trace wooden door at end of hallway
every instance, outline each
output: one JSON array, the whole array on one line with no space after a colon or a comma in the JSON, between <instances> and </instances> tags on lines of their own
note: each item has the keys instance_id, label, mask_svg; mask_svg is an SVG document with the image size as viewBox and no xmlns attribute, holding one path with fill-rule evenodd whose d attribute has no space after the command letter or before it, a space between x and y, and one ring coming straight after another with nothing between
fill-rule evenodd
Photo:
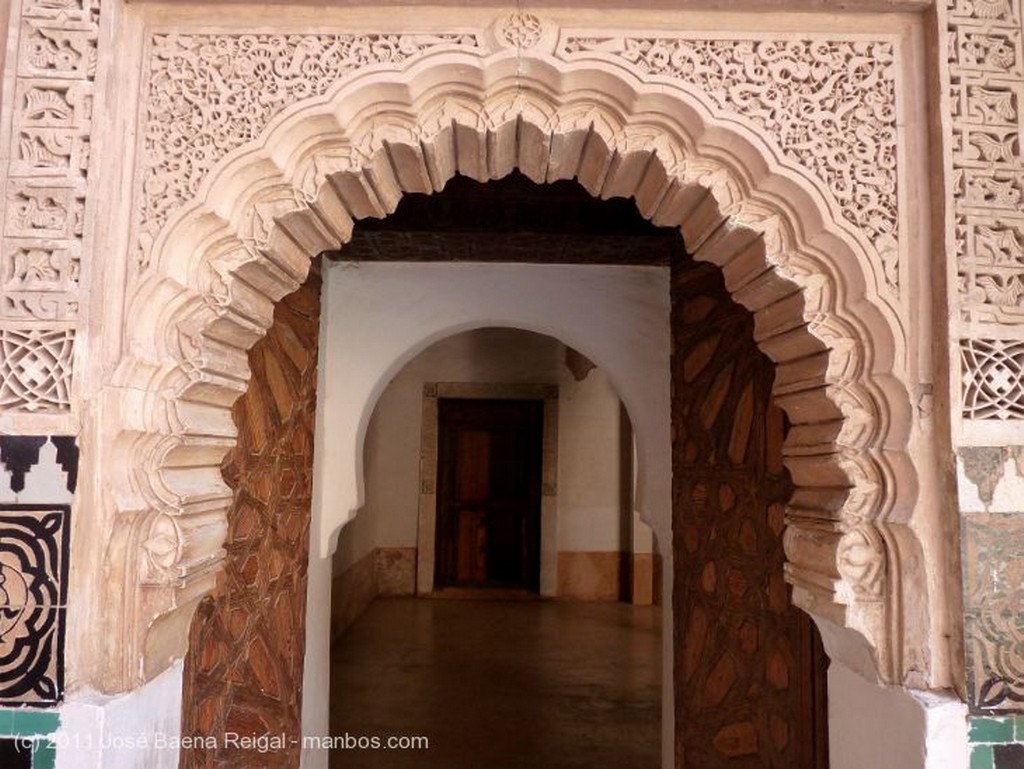
<instances>
[{"instance_id":1,"label":"wooden door at end of hallway","mask_svg":"<svg viewBox=\"0 0 1024 769\"><path fill-rule=\"evenodd\" d=\"M439 445L435 585L439 588L452 587L515 588L539 591L543 424L543 400L441 399L439 403Z\"/></svg>"}]
</instances>

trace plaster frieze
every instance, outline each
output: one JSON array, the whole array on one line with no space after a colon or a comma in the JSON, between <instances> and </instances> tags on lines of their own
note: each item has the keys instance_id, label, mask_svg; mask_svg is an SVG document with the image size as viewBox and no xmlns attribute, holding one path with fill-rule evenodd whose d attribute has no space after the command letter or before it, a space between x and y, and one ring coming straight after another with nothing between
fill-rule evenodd
<instances>
[{"instance_id":1,"label":"plaster frieze","mask_svg":"<svg viewBox=\"0 0 1024 769\"><path fill-rule=\"evenodd\" d=\"M198 193L199 187L220 160L231 151L257 139L269 121L287 107L309 97L322 96L344 76L356 70L377 65L398 66L418 55L434 49L482 48L474 34L255 34L217 35L168 33L154 35L149 42L149 76L144 111L144 167L139 209L142 267L148 260L146 252L170 215Z\"/></svg>"},{"instance_id":2,"label":"plaster frieze","mask_svg":"<svg viewBox=\"0 0 1024 769\"><path fill-rule=\"evenodd\" d=\"M1021 442L1019 422L1024 416L1024 391L1020 382L1021 350L1024 328L1024 156L1020 138L1022 134L1021 100L1024 93L1024 62L1021 9L1018 0L946 0L944 12L948 66L946 70L950 115L946 125L952 196L947 243L951 253L953 289L950 298L955 307L952 334L958 339L959 355L952 364L960 370L958 386L963 424L959 441L974 445Z\"/></svg>"},{"instance_id":3,"label":"plaster frieze","mask_svg":"<svg viewBox=\"0 0 1024 769\"><path fill-rule=\"evenodd\" d=\"M758 344L777 364L775 398L794 422L785 457L796 488L787 523L787 573L799 605L866 638L880 677L924 686L929 674L915 608L906 613L894 572L921 573L919 546L894 511L902 507L894 466L911 467L885 446L893 420L910 411L888 401L900 386L881 372L891 370L893 328L864 292L886 283L872 245L853 233L817 172L766 146L764 125L725 120L698 84L638 71L597 50L554 56L571 36L529 14L512 14L486 29L449 36L337 35L153 35L144 111L142 260L128 308L130 351L115 376L121 387L149 389L147 432L130 431L117 438L137 446L129 461L155 483L125 491L126 510L162 509L176 521L136 527L127 547L143 554L112 597L134 621L128 671L158 669L161 663L135 666L131 658L168 659L181 652L167 626L183 627L220 554L220 524L229 494L216 470L234 435L226 410L246 386L246 351L269 325L274 301L299 286L317 253L342 249L359 218L387 216L406 192L433 192L457 172L483 181L518 170L536 181L576 178L593 195L633 197L640 211L657 224L679 227L693 257L719 264L734 298L754 312ZM239 97L246 113L245 142L232 135L230 107ZM851 85L829 92L855 110L864 97ZM858 53L857 46L844 44L822 67ZM743 47L755 69L768 45ZM191 562L176 559L178 540L191 542ZM266 103L231 94L241 87L254 94L268 92ZM790 56L812 55L814 44L787 47ZM882 65L865 82L885 85ZM918 629L893 633L901 618ZM809 92L819 94L828 78L814 80ZM170 115L189 128L167 130ZM172 86L168 70L185 74ZM849 78L848 60L836 79ZM889 113L874 114L884 129Z\"/></svg>"},{"instance_id":4,"label":"plaster frieze","mask_svg":"<svg viewBox=\"0 0 1024 769\"><path fill-rule=\"evenodd\" d=\"M148 43L142 179L137 216L140 267L146 268L152 244L172 213L197 192L213 168L229 153L253 139L279 114L302 99L324 95L348 74L360 70L404 66L424 55L463 51L482 57L510 48L536 55L553 55L566 61L617 60L648 80L669 78L713 106L716 116L750 126L778 158L816 182L850 225L850 234L863 233L872 259L878 262L876 281L881 291L897 296L900 282L899 221L897 211L897 85L894 44L891 40L842 39L827 35L703 38L680 35L669 37L607 36L544 26L537 15L517 12L507 16L490 30L394 34L206 34L154 33Z\"/></svg>"},{"instance_id":5,"label":"plaster frieze","mask_svg":"<svg viewBox=\"0 0 1024 769\"><path fill-rule=\"evenodd\" d=\"M0 169L0 243L0 411L34 414L68 413L71 409L74 348L81 317L81 284L93 93L97 61L99 0L23 0L18 24L11 32L14 66L9 68L4 89L12 109L5 109L0 122L0 137L6 162Z\"/></svg>"},{"instance_id":6,"label":"plaster frieze","mask_svg":"<svg viewBox=\"0 0 1024 769\"><path fill-rule=\"evenodd\" d=\"M814 174L837 202L843 217L870 239L881 258L886 285L895 292L899 287L896 82L894 46L891 41L873 40L721 38L697 39L624 35L583 37L572 34L561 40L557 54L570 61L594 54L619 58L646 76L666 77L687 84L714 103L721 114L756 125L782 155Z\"/></svg>"}]
</instances>

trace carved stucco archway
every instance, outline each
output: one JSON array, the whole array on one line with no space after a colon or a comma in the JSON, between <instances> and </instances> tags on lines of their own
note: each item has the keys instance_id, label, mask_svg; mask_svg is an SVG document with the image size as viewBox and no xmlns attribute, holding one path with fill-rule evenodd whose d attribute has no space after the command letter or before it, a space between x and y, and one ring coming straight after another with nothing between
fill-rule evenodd
<instances>
[{"instance_id":1,"label":"carved stucco archway","mask_svg":"<svg viewBox=\"0 0 1024 769\"><path fill-rule=\"evenodd\" d=\"M895 346L892 317L878 293L886 268L878 244L850 225L818 179L773 149L747 126L719 118L698 85L639 71L611 56L554 57L557 33L538 25L483 50L455 43L425 48L399 65L356 67L325 92L282 110L255 140L228 153L145 247L148 266L128 301L127 349L104 407L122 430L108 447L124 462L110 482L113 529L106 608L126 643L107 655L105 683L116 690L146 681L182 654L194 605L212 588L220 559L229 493L218 466L235 439L229 406L247 385L246 351L271 324L274 302L301 284L313 256L347 242L357 219L388 215L405 192L436 192L457 172L481 180L500 178L516 167L536 182L575 178L593 195L633 197L640 211L658 225L679 227L692 257L720 265L733 298L754 313L757 344L777 365L774 395L793 425L786 444L786 463L796 486L786 529L787 575L796 602L826 625L853 630L864 643L832 648L848 665L892 682L929 685L925 588L920 546L907 522L917 493L915 469L905 451L911 422L908 393L892 374Z\"/></svg>"}]
</instances>

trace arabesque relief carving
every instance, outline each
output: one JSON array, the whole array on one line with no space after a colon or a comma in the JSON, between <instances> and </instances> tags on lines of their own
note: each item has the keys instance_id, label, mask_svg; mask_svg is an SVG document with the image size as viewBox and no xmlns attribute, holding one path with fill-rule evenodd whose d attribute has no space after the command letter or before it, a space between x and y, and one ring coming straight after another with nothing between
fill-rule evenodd
<instances>
[{"instance_id":1,"label":"arabesque relief carving","mask_svg":"<svg viewBox=\"0 0 1024 769\"><path fill-rule=\"evenodd\" d=\"M948 138L951 149L954 218L947 239L956 261L956 285L950 299L959 305L953 332L960 339L962 418L970 422L1024 420L1024 393L1020 387L1022 344L1024 338L1024 153L1020 138L1024 129L1021 114L1024 73L1020 3L1016 0L946 0L944 20L948 34L949 88L952 114Z\"/></svg>"},{"instance_id":2,"label":"arabesque relief carving","mask_svg":"<svg viewBox=\"0 0 1024 769\"><path fill-rule=\"evenodd\" d=\"M542 21L535 14L520 12L513 12L506 17L504 21L499 24L500 36L508 45L521 48L529 48L535 45L540 39L543 29Z\"/></svg>"},{"instance_id":3,"label":"arabesque relief carving","mask_svg":"<svg viewBox=\"0 0 1024 769\"><path fill-rule=\"evenodd\" d=\"M964 321L1017 325L1024 323L1024 215L1021 208L1024 165L1021 144L1021 85L1024 80L1024 64L1021 60L1021 21L1017 4L1006 0L946 0L947 11L949 70L953 117L951 128L954 192L955 235L954 242L961 316Z\"/></svg>"},{"instance_id":4,"label":"arabesque relief carving","mask_svg":"<svg viewBox=\"0 0 1024 769\"><path fill-rule=\"evenodd\" d=\"M947 0L940 4L940 20L947 37L948 79L942 83L950 98L947 169L953 186L952 215L946 238L950 258L955 260L955 282L950 291L954 354L958 353L961 428L958 447L968 492L976 491L985 512L961 509L961 544L964 567L964 588L967 698L973 713L1024 712L1024 672L1020 659L1024 621L1021 591L1024 538L1020 504L1010 513L989 513L1010 456L1021 466L1022 422L1024 416L1024 149L1021 144L1024 70L1021 0Z\"/></svg>"},{"instance_id":5,"label":"arabesque relief carving","mask_svg":"<svg viewBox=\"0 0 1024 769\"><path fill-rule=\"evenodd\" d=\"M590 54L617 55L647 75L668 76L694 86L731 117L741 115L761 128L785 156L818 177L835 199L846 219L869 238L881 261L885 285L898 292L900 277L897 204L896 91L893 43L882 41L801 40L797 41L565 37L557 54L571 61ZM442 49L466 49L488 52L481 34L258 35L185 35L155 34L150 42L143 175L139 217L140 260L145 267L153 240L173 210L192 197L218 160L253 138L284 108L302 99L323 94L348 72L376 65L401 65L411 58ZM519 49L532 48L542 36L542 21L533 14L515 12L497 22L497 42Z\"/></svg>"},{"instance_id":6,"label":"arabesque relief carving","mask_svg":"<svg viewBox=\"0 0 1024 769\"><path fill-rule=\"evenodd\" d=\"M434 48L479 48L477 37L471 34L357 34L339 35L307 34L187 35L170 33L154 35L151 40L144 126L144 166L140 204L140 258L145 266L153 239L166 222L169 214L195 195L201 183L220 160L232 150L257 138L270 120L288 106L306 98L322 95L348 73L375 65L397 65Z\"/></svg>"},{"instance_id":7,"label":"arabesque relief carving","mask_svg":"<svg viewBox=\"0 0 1024 769\"><path fill-rule=\"evenodd\" d=\"M2 117L10 126L9 166L0 169L0 184L3 188L2 245L0 252L0 329L6 358L0 364L0 409L38 413L69 411L74 339L80 316L80 282L94 82L96 72L99 0L23 0L20 25L13 32L11 43L18 55L12 78L14 109Z\"/></svg>"},{"instance_id":8,"label":"arabesque relief carving","mask_svg":"<svg viewBox=\"0 0 1024 769\"><path fill-rule=\"evenodd\" d=\"M850 223L867 234L882 259L887 284L895 291L899 286L897 175L896 82L893 43L881 41L803 40L711 40L650 37L567 37L560 43L559 54L572 61L589 52L618 57L645 74L672 78L699 88L719 109L755 123L788 158L814 173L826 185Z\"/></svg>"}]
</instances>

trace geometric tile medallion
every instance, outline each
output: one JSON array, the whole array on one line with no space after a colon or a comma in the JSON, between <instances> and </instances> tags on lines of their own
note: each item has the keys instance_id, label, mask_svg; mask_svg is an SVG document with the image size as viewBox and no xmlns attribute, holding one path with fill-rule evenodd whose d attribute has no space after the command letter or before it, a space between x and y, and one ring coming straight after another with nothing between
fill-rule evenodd
<instances>
[{"instance_id":1,"label":"geometric tile medallion","mask_svg":"<svg viewBox=\"0 0 1024 769\"><path fill-rule=\"evenodd\" d=\"M1022 518L1020 513L996 514L979 513L962 516L962 541L964 560L964 586L968 700L971 712L977 714L1011 714L1024 711L1024 532L1019 522ZM1014 769L1024 769L1023 763Z\"/></svg>"},{"instance_id":2,"label":"geometric tile medallion","mask_svg":"<svg viewBox=\"0 0 1024 769\"><path fill-rule=\"evenodd\" d=\"M48 505L0 505L0 705L30 705L38 707L57 704L64 695L64 649L70 506L58 504Z\"/></svg>"}]
</instances>

